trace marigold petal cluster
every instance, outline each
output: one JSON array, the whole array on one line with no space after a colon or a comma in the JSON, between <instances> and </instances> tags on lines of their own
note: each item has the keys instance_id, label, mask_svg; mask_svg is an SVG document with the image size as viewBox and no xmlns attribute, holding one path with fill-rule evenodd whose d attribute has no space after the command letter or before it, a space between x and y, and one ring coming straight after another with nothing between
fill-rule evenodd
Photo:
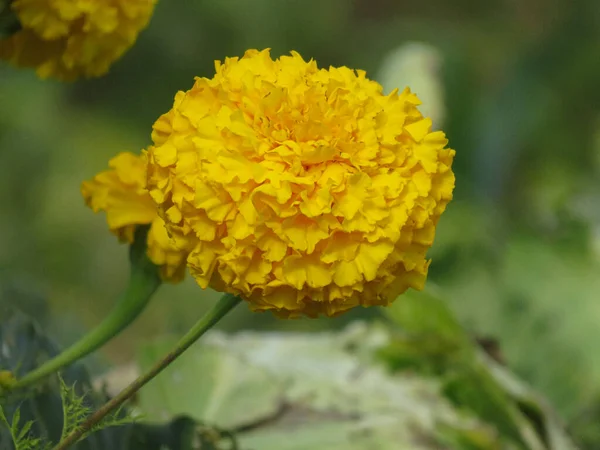
<instances>
[{"instance_id":1,"label":"marigold petal cluster","mask_svg":"<svg viewBox=\"0 0 600 450\"><path fill-rule=\"evenodd\" d=\"M200 286L240 295L255 310L270 310L283 317L335 315L357 306L386 305L409 288L422 289L429 268L426 253L433 242L437 222L452 197L455 179L451 167L455 151L445 147L448 141L442 131L432 131L432 122L418 111L419 100L409 89L384 96L381 85L368 79L364 71L355 71L345 67L320 69L313 60L307 62L296 52L273 61L269 51L250 50L241 58L229 58L217 64L214 78L197 78L191 90L177 93L172 109L158 119L153 128L153 145L148 148L148 188L177 246L190 252L187 263Z\"/></svg>"},{"instance_id":2,"label":"marigold petal cluster","mask_svg":"<svg viewBox=\"0 0 600 450\"><path fill-rule=\"evenodd\" d=\"M134 43L140 31L146 27L153 12L156 0L13 0L11 6L21 24L21 29L7 38L0 40L0 57L17 66L35 68L39 78L53 77L67 82L80 77L97 77L105 74L113 62L120 58Z\"/></svg>"},{"instance_id":3,"label":"marigold petal cluster","mask_svg":"<svg viewBox=\"0 0 600 450\"><path fill-rule=\"evenodd\" d=\"M94 212L105 211L109 230L116 235L121 242L132 243L136 227L142 225L150 225L147 241L147 255L152 262L160 267L161 278L166 281L177 282L184 278L187 254L175 247L166 230L164 221L158 215L156 206L150 197L145 187L146 181L146 160L144 155L139 156L125 151L113 158L109 163L110 170L99 173L91 180L83 182L81 189L85 202Z\"/></svg>"}]
</instances>

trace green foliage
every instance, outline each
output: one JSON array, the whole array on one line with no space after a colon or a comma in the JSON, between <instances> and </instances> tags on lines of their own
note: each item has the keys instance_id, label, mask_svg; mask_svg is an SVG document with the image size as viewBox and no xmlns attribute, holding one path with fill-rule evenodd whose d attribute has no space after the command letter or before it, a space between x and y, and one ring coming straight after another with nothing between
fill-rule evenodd
<instances>
[{"instance_id":1,"label":"green foliage","mask_svg":"<svg viewBox=\"0 0 600 450\"><path fill-rule=\"evenodd\" d=\"M5 415L1 405L0 406L0 422L8 428L15 450L49 450L52 448L52 444L48 442L44 442L39 438L31 436L30 432L33 425L33 421L28 421L22 425L20 423L20 413L18 409L15 412L12 419L12 423L9 422Z\"/></svg>"},{"instance_id":2,"label":"green foliage","mask_svg":"<svg viewBox=\"0 0 600 450\"><path fill-rule=\"evenodd\" d=\"M60 387L60 394L62 402L63 416L63 424L61 436L61 441L70 434L78 429L93 411L92 407L86 404L86 397L78 394L75 389L75 385L70 387L66 385L63 379L59 377ZM80 438L80 442L93 433L100 431L107 428L121 426L134 422L134 418L125 411L124 407L120 407L108 415Z\"/></svg>"},{"instance_id":3,"label":"green foliage","mask_svg":"<svg viewBox=\"0 0 600 450\"><path fill-rule=\"evenodd\" d=\"M438 273L439 289L464 328L475 336L494 339L499 344L504 362L520 377L524 379L549 399L564 419L583 448L594 448L600 446L600 440L592 442L592 436L600 436L597 411L600 394L600 360L596 347L600 309L598 301L600 264L592 229L571 213L570 218L576 222L558 232L535 236L530 233L508 236L503 235L502 224L495 226L484 211L475 209L464 210L458 209L451 210L440 230L440 243L432 257L439 262ZM489 235L479 234L466 227L466 217L480 229L494 230ZM593 196L586 201L589 205L598 204ZM587 214L593 214L593 208L581 209Z\"/></svg>"},{"instance_id":4,"label":"green foliage","mask_svg":"<svg viewBox=\"0 0 600 450\"><path fill-rule=\"evenodd\" d=\"M455 366L473 358L473 350L469 338L454 318L451 312L441 304L439 298L428 292L417 294L411 291L402 296L390 307L384 310L385 314L394 322L402 325L402 330L397 333L401 336L379 351L381 356L395 369L418 368L422 373L439 375L443 373L451 366ZM418 294L418 300L414 299Z\"/></svg>"},{"instance_id":5,"label":"green foliage","mask_svg":"<svg viewBox=\"0 0 600 450\"><path fill-rule=\"evenodd\" d=\"M363 448L429 450L443 447L455 450L568 450L574 448L551 409L534 393L479 351L437 294L427 293L407 293L385 311L391 324L356 324L341 333L242 333L235 335L211 334L203 344L194 347L140 392L137 407L152 421L173 420L167 426L124 423L127 414L116 414L74 448L82 450L111 447L117 450L160 450L162 446L175 450L252 448L285 450L320 449L359 450ZM13 411L4 421L12 425L7 437L24 448L56 441L77 427L90 411L105 401L107 396L90 389L86 371L71 366L63 375L66 381L48 382L27 398L9 398L2 404ZM57 351L34 325L22 315L9 312L0 326L0 338L9 345L0 355L0 366L18 374ZM168 340L146 346L139 359L144 370L173 345ZM31 411L32 400L38 409L58 396L63 420L56 421L57 409L35 410L35 418L20 419ZM6 430L0 429L0 446L6 445ZM383 360L391 370L389 374L378 364Z\"/></svg>"},{"instance_id":6,"label":"green foliage","mask_svg":"<svg viewBox=\"0 0 600 450\"><path fill-rule=\"evenodd\" d=\"M86 418L92 410L84 404L85 397L81 397L76 394L74 386L68 387L60 377L60 392L63 408L63 424L61 436L61 441L78 428L80 424L84 422Z\"/></svg>"},{"instance_id":7,"label":"green foliage","mask_svg":"<svg viewBox=\"0 0 600 450\"><path fill-rule=\"evenodd\" d=\"M535 449L553 449L560 450L574 447L565 434L553 411L535 394L515 381L477 347L458 323L444 301L430 290L425 292L410 292L402 296L386 310L388 317L400 328L395 331L391 340L378 354L392 370L412 370L425 375L436 374L441 383L442 392L455 406L472 414L495 426L498 431L520 448Z\"/></svg>"},{"instance_id":8,"label":"green foliage","mask_svg":"<svg viewBox=\"0 0 600 450\"><path fill-rule=\"evenodd\" d=\"M495 424L499 431L525 447L532 447L522 433L517 410L510 402L505 392L497 386L493 382L476 360L475 350L466 334L440 299L429 292L422 293L408 292L400 298L390 307L386 309L388 316L401 327L400 333L381 354L392 368L413 368L422 370L430 366L434 366L438 375L442 376L444 381L443 388L445 395L458 406L467 408L480 417Z\"/></svg>"},{"instance_id":9,"label":"green foliage","mask_svg":"<svg viewBox=\"0 0 600 450\"><path fill-rule=\"evenodd\" d=\"M149 417L174 417L183 413L201 422L213 423L236 432L241 450L258 448L262 450L341 449L348 450L365 448L426 450L444 448L462 450L524 449L529 450L568 450L574 448L549 408L536 396L512 381L508 383L502 369L495 368L470 341L449 312L434 295L424 295L405 302L400 299L389 315L406 326L399 331L379 324L370 325L355 323L340 333L240 333L236 335L210 334L140 392L138 408ZM139 357L141 371L145 370L173 344L168 339L145 345ZM393 371L389 374L379 365L382 358ZM523 411L523 404L530 406L527 415ZM401 347L399 352L397 344L410 337ZM537 425L541 423L544 429L538 432ZM403 349L410 349L408 358Z\"/></svg>"},{"instance_id":10,"label":"green foliage","mask_svg":"<svg viewBox=\"0 0 600 450\"><path fill-rule=\"evenodd\" d=\"M94 409L106 400L106 396L92 390L89 375L81 365L74 364L61 373L64 381L52 377L35 386L35 390L9 392L2 397L2 408L7 419L14 425L16 416L19 422L29 424L27 436L46 442L58 443L64 429L72 429L80 424L80 421L90 409ZM3 344L3 350L0 354L0 368L9 370L18 377L30 371L49 358L57 354L59 350L51 340L43 334L37 325L26 316L13 308L1 308L0 340ZM102 429L90 436L75 447L76 450L94 450L108 447L118 449L128 432L125 428ZM0 448L6 446L11 437L4 428L0 428ZM63 421L64 416L68 421Z\"/></svg>"},{"instance_id":11,"label":"green foliage","mask_svg":"<svg viewBox=\"0 0 600 450\"><path fill-rule=\"evenodd\" d=\"M82 423L92 411L104 404L109 399L105 393L93 389L87 371L77 363L63 370L61 377L46 379L31 391L6 393L0 399L0 450L44 450L50 448ZM235 448L234 441L228 432L201 425L186 417L180 416L167 423L162 420L158 423L137 423L127 409L119 409L108 416L73 446L73 450L190 450L211 448L226 450ZM59 350L39 329L30 319L13 309L3 308L0 326L0 342L4 343L0 356L0 368L7 369L19 375L26 372L53 355ZM222 447L215 447L216 436L220 439Z\"/></svg>"},{"instance_id":12,"label":"green foliage","mask_svg":"<svg viewBox=\"0 0 600 450\"><path fill-rule=\"evenodd\" d=\"M74 386L70 387L66 385L62 378L59 377L60 389L60 394L62 402L63 418L62 432L59 441L53 443L47 440L33 435L31 431L34 424L33 419L21 424L21 413L18 407L14 412L12 418L12 424L8 421L0 404L0 421L8 428L14 446L14 450L48 450L52 449L54 445L61 441L83 424L92 410L86 403L86 398L77 393ZM82 441L93 433L111 427L121 426L132 422L132 417L124 414L122 408L109 415L102 421L95 426L78 441Z\"/></svg>"}]
</instances>

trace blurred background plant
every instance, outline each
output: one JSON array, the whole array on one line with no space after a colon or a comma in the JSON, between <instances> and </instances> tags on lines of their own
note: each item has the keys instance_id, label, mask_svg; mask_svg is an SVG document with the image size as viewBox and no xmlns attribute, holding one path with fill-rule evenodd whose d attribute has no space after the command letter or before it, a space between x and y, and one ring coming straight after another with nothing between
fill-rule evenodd
<instances>
[{"instance_id":1,"label":"blurred background plant","mask_svg":"<svg viewBox=\"0 0 600 450\"><path fill-rule=\"evenodd\" d=\"M600 336L600 99L600 8L597 1L494 0L483 2L433 0L426 3L385 0L265 0L200 1L192 2L159 2L149 27L135 45L105 78L69 84L38 80L32 72L0 66L0 301L16 301L35 316L61 343L68 343L103 317L127 281L127 251L106 233L102 219L85 208L79 192L79 183L104 168L108 159L121 151L137 151L149 144L150 124L171 106L175 91L190 88L194 76L212 76L213 60L241 54L248 48L272 48L274 57L294 49L323 65L343 65L364 69L388 90L410 84L424 102L424 110L448 135L452 147L457 149L455 198L441 222L431 256L430 280L438 285L462 324L475 337L498 345L503 361L517 374L552 401L584 448L600 448L600 355L595 348ZM139 345L154 335L184 332L217 299L217 293L199 291L191 279L182 285L163 287L141 319L90 361L93 372L132 360ZM251 314L242 306L223 322L224 329L320 330L340 327L357 318L373 318L377 310L355 310L337 319L279 321L268 315Z\"/></svg>"}]
</instances>

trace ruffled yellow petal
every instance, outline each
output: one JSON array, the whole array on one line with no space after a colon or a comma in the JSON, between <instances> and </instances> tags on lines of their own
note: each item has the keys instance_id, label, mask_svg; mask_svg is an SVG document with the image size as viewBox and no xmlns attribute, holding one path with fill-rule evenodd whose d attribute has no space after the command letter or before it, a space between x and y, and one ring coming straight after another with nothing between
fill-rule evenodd
<instances>
[{"instance_id":1,"label":"ruffled yellow petal","mask_svg":"<svg viewBox=\"0 0 600 450\"><path fill-rule=\"evenodd\" d=\"M102 211L106 212L107 221L110 231L117 235L121 240L131 243L133 239L133 231L136 225L150 224L157 215L156 208L145 188L145 166L140 157L131 153L121 153L109 161L110 170L99 173L93 179L82 183L82 194L87 205L95 212Z\"/></svg>"},{"instance_id":2,"label":"ruffled yellow petal","mask_svg":"<svg viewBox=\"0 0 600 450\"><path fill-rule=\"evenodd\" d=\"M163 280L175 283L183 280L185 276L187 252L181 250L175 246L173 241L169 236L166 230L164 221L160 217L156 216L152 222L148 235L147 246L147 253L149 258L152 262L160 267L160 275Z\"/></svg>"},{"instance_id":3,"label":"ruffled yellow petal","mask_svg":"<svg viewBox=\"0 0 600 450\"><path fill-rule=\"evenodd\" d=\"M185 265L188 252L178 248L168 234L164 222L158 215L156 207L146 188L146 162L145 155L139 156L131 153L123 152L112 159L109 163L110 170L99 173L93 179L82 183L82 194L87 205L95 212L105 211L110 231L117 235L121 241L132 243L136 227L142 225L150 225L147 241L147 253L150 260L160 267L161 276L165 281L176 282L183 280L185 272Z\"/></svg>"},{"instance_id":4,"label":"ruffled yellow petal","mask_svg":"<svg viewBox=\"0 0 600 450\"><path fill-rule=\"evenodd\" d=\"M445 134L431 129L431 121L418 111L419 99L408 89L383 96L381 85L366 78L365 72L342 68L319 69L314 61L305 61L296 53L273 60L268 51L249 50L242 58L229 58L217 64L214 78L198 78L190 91L177 93L173 108L158 119L153 128L153 145L148 150L148 187L169 232L180 246L191 249L188 264L199 285L241 295L255 311L270 310L283 317L335 315L357 306L387 305L408 288L422 289L429 265L425 254L434 241L436 222L452 197L454 178L451 167L455 151L447 148Z\"/></svg>"}]
</instances>

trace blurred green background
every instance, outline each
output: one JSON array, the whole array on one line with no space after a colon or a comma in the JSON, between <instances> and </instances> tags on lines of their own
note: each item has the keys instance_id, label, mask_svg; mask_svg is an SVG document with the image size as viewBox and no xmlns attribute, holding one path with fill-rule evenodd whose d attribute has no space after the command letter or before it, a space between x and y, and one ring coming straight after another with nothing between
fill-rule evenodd
<instances>
[{"instance_id":1,"label":"blurred green background","mask_svg":"<svg viewBox=\"0 0 600 450\"><path fill-rule=\"evenodd\" d=\"M425 2L394 0L205 0L174 2L162 0L137 43L105 78L68 84L38 80L32 72L0 65L0 282L3 301L16 301L25 306L65 344L102 319L125 284L127 273L127 251L106 231L104 218L85 208L79 192L80 182L105 169L109 158L121 151L138 151L149 144L152 122L171 107L175 91L190 89L195 76L213 76L213 60L242 54L247 48L271 48L274 57L295 50L323 66L340 65L363 69L389 89L410 85L424 101L423 108L446 133L457 152L454 168L457 176L456 196L442 219L431 257L430 283L439 286L463 324L476 337L497 340L503 359L515 372L547 396L577 433L597 433L585 424L600 413L600 68L600 5L597 0L490 0L486 2L432 0ZM217 298L215 292L201 291L190 278L179 286L165 286L139 321L105 349L97 365L128 362L140 343L159 334L184 332ZM353 311L337 319L278 321L267 314L251 314L243 306L222 323L229 330L248 328L310 330L341 326L351 320L376 316L377 310Z\"/></svg>"}]
</instances>

